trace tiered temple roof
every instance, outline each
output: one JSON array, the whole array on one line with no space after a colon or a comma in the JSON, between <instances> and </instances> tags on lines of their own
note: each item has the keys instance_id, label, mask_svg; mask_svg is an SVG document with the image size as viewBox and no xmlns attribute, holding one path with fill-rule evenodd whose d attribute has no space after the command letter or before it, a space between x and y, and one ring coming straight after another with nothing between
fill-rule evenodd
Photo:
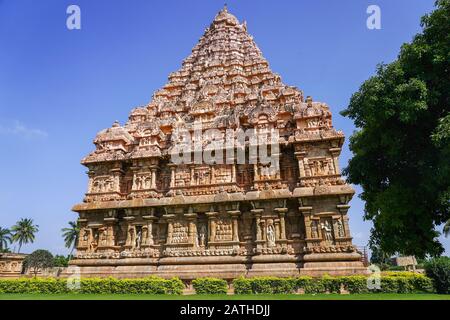
<instances>
[{"instance_id":1,"label":"tiered temple roof","mask_svg":"<svg viewBox=\"0 0 450 320\"><path fill-rule=\"evenodd\" d=\"M190 129L195 121L202 121L203 128L223 128L254 127L262 114L269 116L269 121L276 123L278 128L285 130L290 127L295 127L294 120L320 117L321 123L318 131L298 130L294 133L297 139L305 140L309 138L320 139L326 137L343 136L341 132L336 132L331 126L331 114L327 105L318 102L304 101L303 92L296 88L283 83L280 76L272 71L252 37L247 31L246 23L240 23L225 7L216 16L188 57L184 60L180 69L170 74L168 83L154 94L149 104L132 110L127 123L122 127L116 122L111 128L101 131L95 140L97 150L83 160L83 164L130 158L134 158L138 155L147 156L159 156L166 153L170 145L170 134L177 123L181 123ZM135 149L147 134L156 137L159 148L149 148L145 151ZM113 145L107 141L117 141Z\"/></svg>"}]
</instances>

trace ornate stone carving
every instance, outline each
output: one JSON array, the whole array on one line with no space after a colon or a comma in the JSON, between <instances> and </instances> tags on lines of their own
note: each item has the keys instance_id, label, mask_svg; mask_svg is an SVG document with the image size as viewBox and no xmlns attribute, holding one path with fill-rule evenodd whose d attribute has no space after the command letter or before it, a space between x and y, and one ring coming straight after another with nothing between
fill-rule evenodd
<instances>
[{"instance_id":1,"label":"ornate stone carving","mask_svg":"<svg viewBox=\"0 0 450 320\"><path fill-rule=\"evenodd\" d=\"M267 226L267 243L269 247L274 247L275 245L275 233L274 226L271 224Z\"/></svg>"},{"instance_id":2,"label":"ornate stone carving","mask_svg":"<svg viewBox=\"0 0 450 320\"><path fill-rule=\"evenodd\" d=\"M173 224L173 232L171 244L187 243L188 241L189 228L186 222L184 222L178 221Z\"/></svg>"},{"instance_id":3,"label":"ornate stone carving","mask_svg":"<svg viewBox=\"0 0 450 320\"><path fill-rule=\"evenodd\" d=\"M345 232L343 223L341 219L338 219L336 222L336 227L338 236L342 238L345 237Z\"/></svg>"},{"instance_id":4,"label":"ornate stone carving","mask_svg":"<svg viewBox=\"0 0 450 320\"><path fill-rule=\"evenodd\" d=\"M318 238L319 235L318 230L318 222L315 220L314 219L311 223L311 237L314 238Z\"/></svg>"},{"instance_id":5,"label":"ornate stone carving","mask_svg":"<svg viewBox=\"0 0 450 320\"><path fill-rule=\"evenodd\" d=\"M207 226L205 223L201 223L198 228L198 246L203 247L205 247L207 244L207 237L208 233L207 230Z\"/></svg>"},{"instance_id":6,"label":"ornate stone carving","mask_svg":"<svg viewBox=\"0 0 450 320\"><path fill-rule=\"evenodd\" d=\"M88 191L91 193L101 193L112 192L116 191L115 183L114 178L113 178L109 176L105 176L101 177L97 177L93 179L92 186L90 190Z\"/></svg>"},{"instance_id":7,"label":"ornate stone carving","mask_svg":"<svg viewBox=\"0 0 450 320\"><path fill-rule=\"evenodd\" d=\"M330 219L324 219L326 220L322 223L321 224L321 228L323 232L325 240L330 242L334 241L333 230L332 225L329 220Z\"/></svg>"},{"instance_id":8,"label":"ornate stone carving","mask_svg":"<svg viewBox=\"0 0 450 320\"><path fill-rule=\"evenodd\" d=\"M232 241L233 239L233 232L232 228L231 219L225 218L221 218L216 222L215 241Z\"/></svg>"}]
</instances>

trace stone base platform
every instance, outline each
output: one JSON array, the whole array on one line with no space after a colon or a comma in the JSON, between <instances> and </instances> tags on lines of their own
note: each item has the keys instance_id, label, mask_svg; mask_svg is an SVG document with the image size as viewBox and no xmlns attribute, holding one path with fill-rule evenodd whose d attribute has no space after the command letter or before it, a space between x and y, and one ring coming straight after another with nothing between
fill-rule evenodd
<instances>
[{"instance_id":1,"label":"stone base platform","mask_svg":"<svg viewBox=\"0 0 450 320\"><path fill-rule=\"evenodd\" d=\"M77 275L84 277L140 278L148 276L156 276L164 278L178 277L185 282L202 277L212 277L230 280L239 277L260 277L265 276L288 277L334 275L343 275L366 274L367 270L363 265L358 254L349 254L341 257L345 261L340 261L334 256L335 261L326 261L327 256L315 255L314 259L306 256L300 258L287 255L279 255L255 256L250 258L241 256L229 257L168 257L159 259L155 258L99 259L88 259L72 260L69 266L61 276L66 277Z\"/></svg>"}]
</instances>

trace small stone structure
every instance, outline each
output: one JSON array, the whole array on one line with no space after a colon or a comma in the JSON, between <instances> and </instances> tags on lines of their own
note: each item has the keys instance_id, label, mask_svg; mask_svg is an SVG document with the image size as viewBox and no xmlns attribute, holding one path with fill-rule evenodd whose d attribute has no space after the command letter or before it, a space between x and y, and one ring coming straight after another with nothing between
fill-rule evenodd
<instances>
[{"instance_id":1,"label":"small stone structure","mask_svg":"<svg viewBox=\"0 0 450 320\"><path fill-rule=\"evenodd\" d=\"M412 271L416 271L417 261L415 257L416 256L403 256L401 257L396 257L392 259L393 263L396 266L403 267L406 269L404 270Z\"/></svg>"},{"instance_id":2,"label":"small stone structure","mask_svg":"<svg viewBox=\"0 0 450 320\"><path fill-rule=\"evenodd\" d=\"M27 255L26 254L8 253L0 253L0 278L19 278L22 274L22 267L23 261Z\"/></svg>"},{"instance_id":3,"label":"small stone structure","mask_svg":"<svg viewBox=\"0 0 450 320\"><path fill-rule=\"evenodd\" d=\"M79 272L84 276L140 277L150 275L188 279L209 276L231 279L240 276L282 276L365 273L360 254L352 244L347 213L354 190L342 179L338 160L345 135L332 127L332 115L328 106L309 97L305 98L299 89L284 84L279 75L273 73L253 39L248 33L246 24L240 22L224 8L219 12L179 71L170 74L168 83L154 94L150 104L132 110L127 123L123 127L116 122L112 127L99 132L94 141L97 149L81 161L88 168L89 184L84 202L74 206L73 210L79 213L80 233L76 257L71 261L68 274ZM202 124L201 138L181 142L199 144L203 151L212 139L205 131L216 128L222 135L228 135L228 130L251 129L258 134L275 129L279 131L277 170L271 171L258 155L249 156L249 163L194 163L176 164L172 162L177 130L195 131L195 124ZM233 155L239 148L249 151L249 141L231 147Z\"/></svg>"}]
</instances>

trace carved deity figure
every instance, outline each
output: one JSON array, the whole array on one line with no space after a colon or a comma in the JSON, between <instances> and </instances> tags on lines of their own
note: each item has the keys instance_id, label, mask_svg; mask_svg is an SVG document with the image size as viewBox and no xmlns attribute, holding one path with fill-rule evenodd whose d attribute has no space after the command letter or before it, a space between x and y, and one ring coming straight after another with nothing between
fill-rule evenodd
<instances>
[{"instance_id":1,"label":"carved deity figure","mask_svg":"<svg viewBox=\"0 0 450 320\"><path fill-rule=\"evenodd\" d=\"M151 185L151 179L152 178L148 177L144 179L146 180L145 181L144 185L145 189L150 189Z\"/></svg>"},{"instance_id":2,"label":"carved deity figure","mask_svg":"<svg viewBox=\"0 0 450 320\"><path fill-rule=\"evenodd\" d=\"M313 220L311 223L311 237L314 238L318 238L318 228L317 221Z\"/></svg>"},{"instance_id":3,"label":"carved deity figure","mask_svg":"<svg viewBox=\"0 0 450 320\"><path fill-rule=\"evenodd\" d=\"M141 188L142 190L142 178L138 176L138 177L135 178L134 185L134 189L140 190Z\"/></svg>"},{"instance_id":4,"label":"carved deity figure","mask_svg":"<svg viewBox=\"0 0 450 320\"><path fill-rule=\"evenodd\" d=\"M275 246L275 232L274 228L272 224L271 224L267 226L267 236L268 246L271 247Z\"/></svg>"},{"instance_id":5,"label":"carved deity figure","mask_svg":"<svg viewBox=\"0 0 450 320\"><path fill-rule=\"evenodd\" d=\"M325 240L330 241L334 240L333 239L332 230L331 222L330 224L329 220L325 220L325 222L321 224L321 227L324 232L325 236Z\"/></svg>"},{"instance_id":6,"label":"carved deity figure","mask_svg":"<svg viewBox=\"0 0 450 320\"><path fill-rule=\"evenodd\" d=\"M84 242L87 242L89 238L89 230L85 229L84 228L83 236L82 238Z\"/></svg>"},{"instance_id":7,"label":"carved deity figure","mask_svg":"<svg viewBox=\"0 0 450 320\"><path fill-rule=\"evenodd\" d=\"M135 176L134 185L133 184L133 189L137 190L150 189L151 187L151 177L149 176Z\"/></svg>"},{"instance_id":8,"label":"carved deity figure","mask_svg":"<svg viewBox=\"0 0 450 320\"><path fill-rule=\"evenodd\" d=\"M328 163L325 161L313 161L312 164L313 170L313 174L316 175L327 175L329 174L328 170L329 171Z\"/></svg>"},{"instance_id":9,"label":"carved deity figure","mask_svg":"<svg viewBox=\"0 0 450 320\"><path fill-rule=\"evenodd\" d=\"M129 227L128 232L128 239L129 239L128 241L129 245L133 245L135 242L135 236L134 231L135 231L133 227Z\"/></svg>"},{"instance_id":10,"label":"carved deity figure","mask_svg":"<svg viewBox=\"0 0 450 320\"><path fill-rule=\"evenodd\" d=\"M150 240L148 227L146 226L145 225L142 229L142 238L146 244L150 244Z\"/></svg>"},{"instance_id":11,"label":"carved deity figure","mask_svg":"<svg viewBox=\"0 0 450 320\"><path fill-rule=\"evenodd\" d=\"M107 228L105 227L101 228L100 227L99 232L100 244L104 246L105 245L107 245L107 239L108 235L107 232Z\"/></svg>"},{"instance_id":12,"label":"carved deity figure","mask_svg":"<svg viewBox=\"0 0 450 320\"><path fill-rule=\"evenodd\" d=\"M116 233L115 241L116 245L124 245L126 241L126 227L122 224L118 224L120 225L115 226L115 235Z\"/></svg>"},{"instance_id":13,"label":"carved deity figure","mask_svg":"<svg viewBox=\"0 0 450 320\"><path fill-rule=\"evenodd\" d=\"M140 249L142 240L142 230L139 230L137 233L136 238L135 247L138 249Z\"/></svg>"},{"instance_id":14,"label":"carved deity figure","mask_svg":"<svg viewBox=\"0 0 450 320\"><path fill-rule=\"evenodd\" d=\"M97 250L99 237L98 231L95 231L93 237L93 239L90 244L90 251L95 252Z\"/></svg>"},{"instance_id":15,"label":"carved deity figure","mask_svg":"<svg viewBox=\"0 0 450 320\"><path fill-rule=\"evenodd\" d=\"M205 224L201 224L199 228L198 240L199 246L205 246L206 244L206 232L207 234L206 226Z\"/></svg>"},{"instance_id":16,"label":"carved deity figure","mask_svg":"<svg viewBox=\"0 0 450 320\"><path fill-rule=\"evenodd\" d=\"M91 192L97 193L110 192L114 191L114 180L111 178L99 177L94 179Z\"/></svg>"}]
</instances>

